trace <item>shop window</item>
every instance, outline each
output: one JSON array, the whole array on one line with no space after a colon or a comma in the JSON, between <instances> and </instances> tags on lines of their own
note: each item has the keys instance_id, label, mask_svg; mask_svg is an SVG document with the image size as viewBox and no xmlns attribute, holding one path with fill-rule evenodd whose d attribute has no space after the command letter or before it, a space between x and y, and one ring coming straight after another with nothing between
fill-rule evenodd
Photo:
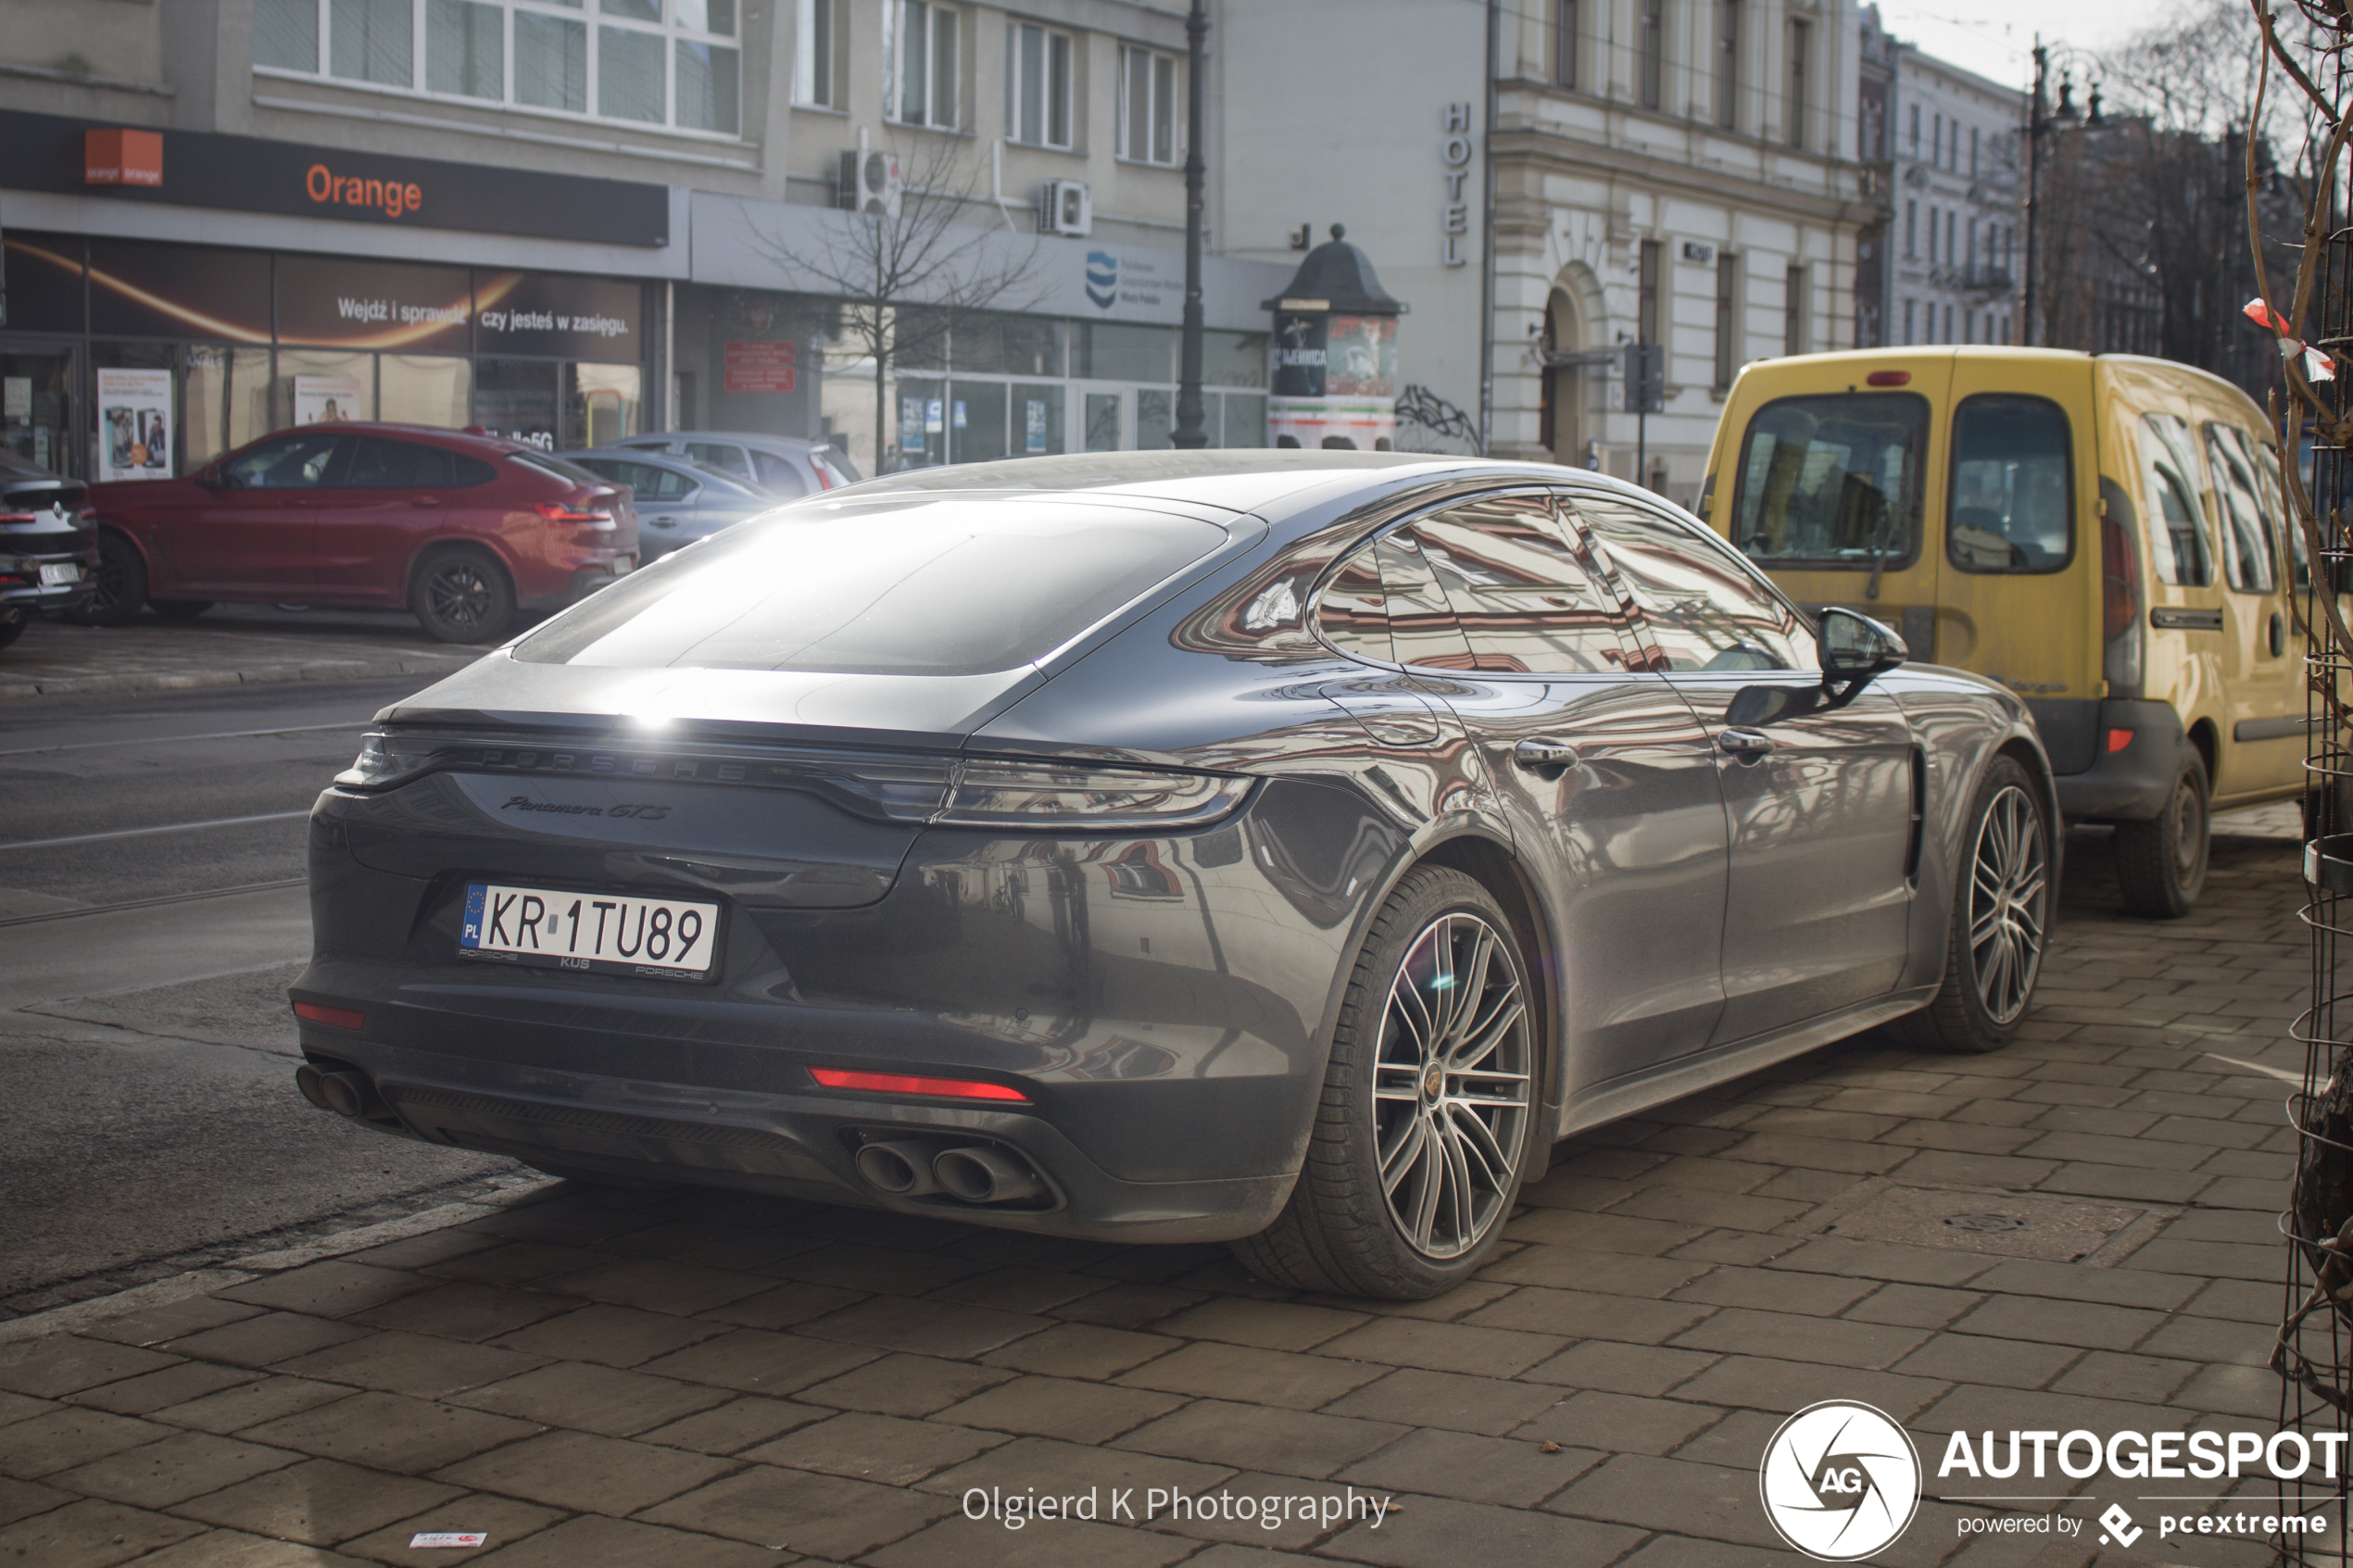
<instances>
[{"instance_id":1,"label":"shop window","mask_svg":"<svg viewBox=\"0 0 2353 1568\"><path fill-rule=\"evenodd\" d=\"M0 448L39 467L78 478L84 474L79 445L69 437L74 425L71 416L74 355L69 349L33 353L0 353Z\"/></svg>"},{"instance_id":2,"label":"shop window","mask_svg":"<svg viewBox=\"0 0 2353 1568\"><path fill-rule=\"evenodd\" d=\"M491 435L551 451L557 449L558 364L545 361L485 358L475 361L475 419Z\"/></svg>"},{"instance_id":3,"label":"shop window","mask_svg":"<svg viewBox=\"0 0 2353 1568\"><path fill-rule=\"evenodd\" d=\"M375 358L372 354L326 350L280 350L277 356L277 393L273 422L278 428L375 419Z\"/></svg>"},{"instance_id":4,"label":"shop window","mask_svg":"<svg viewBox=\"0 0 2353 1568\"><path fill-rule=\"evenodd\" d=\"M835 53L839 33L837 10L839 0L798 0L797 48L795 61L794 103L804 106L839 109L845 107L837 93L842 74Z\"/></svg>"},{"instance_id":5,"label":"shop window","mask_svg":"<svg viewBox=\"0 0 2353 1568\"><path fill-rule=\"evenodd\" d=\"M1263 395L1229 392L1223 395L1223 437L1220 444L1227 448L1256 448L1265 446L1267 439L1266 398Z\"/></svg>"},{"instance_id":6,"label":"shop window","mask_svg":"<svg viewBox=\"0 0 2353 1568\"><path fill-rule=\"evenodd\" d=\"M1204 384L1239 387L1262 388L1267 384L1267 333L1207 332L1202 334L1202 380Z\"/></svg>"},{"instance_id":7,"label":"shop window","mask_svg":"<svg viewBox=\"0 0 2353 1568\"><path fill-rule=\"evenodd\" d=\"M950 461L961 463L998 459L1009 456L1007 441L1007 389L1002 383L959 381L950 383L949 426Z\"/></svg>"},{"instance_id":8,"label":"shop window","mask_svg":"<svg viewBox=\"0 0 2353 1568\"><path fill-rule=\"evenodd\" d=\"M472 363L465 358L387 354L381 358L379 370L381 417L389 421L450 429L460 428L471 421Z\"/></svg>"},{"instance_id":9,"label":"shop window","mask_svg":"<svg viewBox=\"0 0 2353 1568\"><path fill-rule=\"evenodd\" d=\"M567 448L598 445L636 433L642 430L642 370L637 365L581 363L566 367L564 444Z\"/></svg>"},{"instance_id":10,"label":"shop window","mask_svg":"<svg viewBox=\"0 0 2353 1568\"><path fill-rule=\"evenodd\" d=\"M1063 424L1065 405L1063 386L1057 384L1013 384L1010 388L1009 438L1015 456L1059 455L1065 450Z\"/></svg>"},{"instance_id":11,"label":"shop window","mask_svg":"<svg viewBox=\"0 0 2353 1568\"><path fill-rule=\"evenodd\" d=\"M504 12L499 6L472 0L428 0L426 18L427 87L433 92L493 100L504 97Z\"/></svg>"},{"instance_id":12,"label":"shop window","mask_svg":"<svg viewBox=\"0 0 2353 1568\"><path fill-rule=\"evenodd\" d=\"M1120 123L1117 156L1129 161L1168 165L1176 162L1176 68L1175 57L1141 47L1123 46L1120 83Z\"/></svg>"},{"instance_id":13,"label":"shop window","mask_svg":"<svg viewBox=\"0 0 2353 1568\"><path fill-rule=\"evenodd\" d=\"M1129 381L1174 384L1177 332L1172 328L1138 324L1084 321L1076 323L1072 340L1072 375L1077 379Z\"/></svg>"},{"instance_id":14,"label":"shop window","mask_svg":"<svg viewBox=\"0 0 2353 1568\"><path fill-rule=\"evenodd\" d=\"M585 114L587 107L586 31L585 24L532 12L518 12L513 18L516 55L514 75L517 102L529 106Z\"/></svg>"},{"instance_id":15,"label":"shop window","mask_svg":"<svg viewBox=\"0 0 2353 1568\"><path fill-rule=\"evenodd\" d=\"M955 8L931 0L899 0L897 31L890 43L897 58L887 79L896 90L890 116L904 124L950 130L959 127L958 91L960 81L959 15Z\"/></svg>"},{"instance_id":16,"label":"shop window","mask_svg":"<svg viewBox=\"0 0 2353 1568\"><path fill-rule=\"evenodd\" d=\"M1121 449L1121 395L1114 393L1088 393L1084 401L1084 448L1089 452L1114 451Z\"/></svg>"},{"instance_id":17,"label":"shop window","mask_svg":"<svg viewBox=\"0 0 2353 1568\"><path fill-rule=\"evenodd\" d=\"M254 15L256 65L262 67L309 73L319 71L320 14L318 0L258 0Z\"/></svg>"},{"instance_id":18,"label":"shop window","mask_svg":"<svg viewBox=\"0 0 2353 1568\"><path fill-rule=\"evenodd\" d=\"M264 347L234 347L196 345L185 348L182 373L183 453L186 469L193 470L267 433L272 426L270 417L271 368L271 351Z\"/></svg>"},{"instance_id":19,"label":"shop window","mask_svg":"<svg viewBox=\"0 0 2353 1568\"><path fill-rule=\"evenodd\" d=\"M413 85L413 0L329 0L329 66L332 76L396 87Z\"/></svg>"},{"instance_id":20,"label":"shop window","mask_svg":"<svg viewBox=\"0 0 2353 1568\"><path fill-rule=\"evenodd\" d=\"M954 327L952 352L953 366L958 370L1058 377L1063 374L1065 323L1055 319L1008 315L968 317Z\"/></svg>"},{"instance_id":21,"label":"shop window","mask_svg":"<svg viewBox=\"0 0 2353 1568\"><path fill-rule=\"evenodd\" d=\"M1145 388L1137 392L1137 418L1136 446L1138 450L1165 450L1171 447L1174 424L1174 393L1164 389Z\"/></svg>"},{"instance_id":22,"label":"shop window","mask_svg":"<svg viewBox=\"0 0 2353 1568\"><path fill-rule=\"evenodd\" d=\"M1074 41L1071 34L1024 22L1007 23L1006 134L1009 141L1060 149L1072 146L1072 69Z\"/></svg>"}]
</instances>

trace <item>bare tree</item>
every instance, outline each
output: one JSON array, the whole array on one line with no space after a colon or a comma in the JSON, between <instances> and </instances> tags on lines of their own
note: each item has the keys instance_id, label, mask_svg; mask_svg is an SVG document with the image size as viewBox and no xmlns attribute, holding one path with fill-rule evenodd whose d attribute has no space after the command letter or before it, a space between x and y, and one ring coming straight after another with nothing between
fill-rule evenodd
<instances>
[{"instance_id":1,"label":"bare tree","mask_svg":"<svg viewBox=\"0 0 2353 1568\"><path fill-rule=\"evenodd\" d=\"M929 136L917 139L913 152L886 149L901 161L902 187L897 209L846 212L819 229L815 242L754 226L754 246L793 277L795 287L838 300L840 333L867 356L875 368L875 472L887 471L889 370L894 362L923 358L975 311L1028 309L1043 295L1038 282L1038 243L1034 232L1015 247L1011 217L983 190L979 161L962 159L954 138Z\"/></svg>"}]
</instances>

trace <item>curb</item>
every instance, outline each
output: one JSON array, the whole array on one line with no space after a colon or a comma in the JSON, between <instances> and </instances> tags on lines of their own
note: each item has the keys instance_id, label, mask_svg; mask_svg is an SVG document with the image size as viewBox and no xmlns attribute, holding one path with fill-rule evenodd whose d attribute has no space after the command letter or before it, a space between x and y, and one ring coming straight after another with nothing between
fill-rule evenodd
<instances>
[{"instance_id":1,"label":"curb","mask_svg":"<svg viewBox=\"0 0 2353 1568\"><path fill-rule=\"evenodd\" d=\"M450 1203L302 1244L237 1259L233 1264L197 1270L82 1302L75 1302L0 1323L0 1345L76 1331L91 1323L159 1307L244 1283L262 1274L287 1271L316 1261L490 1216L535 1198L559 1182L551 1177L509 1189L495 1198Z\"/></svg>"},{"instance_id":2,"label":"curb","mask_svg":"<svg viewBox=\"0 0 2353 1568\"><path fill-rule=\"evenodd\" d=\"M188 673L141 673L84 677L66 677L23 682L0 681L0 705L63 696L128 696L199 689L350 680L405 674L443 674L463 669L480 654L442 657L424 656L371 660L329 660L311 663L265 666L251 671L226 671Z\"/></svg>"}]
</instances>

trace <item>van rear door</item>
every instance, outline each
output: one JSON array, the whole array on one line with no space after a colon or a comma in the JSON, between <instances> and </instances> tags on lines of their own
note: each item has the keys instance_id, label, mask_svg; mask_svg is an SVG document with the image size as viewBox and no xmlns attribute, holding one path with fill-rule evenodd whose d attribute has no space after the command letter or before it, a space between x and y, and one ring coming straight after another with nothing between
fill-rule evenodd
<instances>
[{"instance_id":1,"label":"van rear door","mask_svg":"<svg viewBox=\"0 0 2353 1568\"><path fill-rule=\"evenodd\" d=\"M1937 659L1986 674L2028 698L2079 699L2101 696L2100 573L2092 360L2039 362L2023 377L2014 356L1961 352L1955 356L1943 472L1931 475L1931 516L1941 513Z\"/></svg>"}]
</instances>

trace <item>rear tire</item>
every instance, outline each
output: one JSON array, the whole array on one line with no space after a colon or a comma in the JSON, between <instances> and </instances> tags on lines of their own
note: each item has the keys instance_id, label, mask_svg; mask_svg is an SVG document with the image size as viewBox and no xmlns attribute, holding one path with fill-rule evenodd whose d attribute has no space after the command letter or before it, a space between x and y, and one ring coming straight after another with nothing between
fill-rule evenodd
<instances>
[{"instance_id":1,"label":"rear tire","mask_svg":"<svg viewBox=\"0 0 2353 1568\"><path fill-rule=\"evenodd\" d=\"M2203 758L2194 746L2185 746L2174 784L2164 808L2153 821L2117 823L2114 839L2118 873L2126 912L2149 919L2179 919L2190 913L2208 872L2210 834L2208 780Z\"/></svg>"},{"instance_id":2,"label":"rear tire","mask_svg":"<svg viewBox=\"0 0 2353 1568\"><path fill-rule=\"evenodd\" d=\"M2000 756L1987 771L1972 804L1955 889L1944 971L1938 996L1928 1007L1896 1021L1894 1033L1910 1049L1985 1055L2009 1043L2030 1009L2051 924L2053 838L2042 798L2028 771L2013 759Z\"/></svg>"},{"instance_id":3,"label":"rear tire","mask_svg":"<svg viewBox=\"0 0 2353 1568\"><path fill-rule=\"evenodd\" d=\"M457 645L490 644L503 640L514 617L515 595L503 566L477 549L443 549L426 557L415 571L409 606L425 630L437 640Z\"/></svg>"},{"instance_id":4,"label":"rear tire","mask_svg":"<svg viewBox=\"0 0 2353 1568\"><path fill-rule=\"evenodd\" d=\"M149 606L159 615L168 620L183 621L200 616L214 607L214 601L177 600L150 599Z\"/></svg>"},{"instance_id":5,"label":"rear tire","mask_svg":"<svg viewBox=\"0 0 2353 1568\"><path fill-rule=\"evenodd\" d=\"M99 558L93 594L79 606L66 612L66 618L76 624L110 627L124 624L136 618L146 602L148 576L143 558L135 546L120 534L109 529L101 531L98 539Z\"/></svg>"},{"instance_id":6,"label":"rear tire","mask_svg":"<svg viewBox=\"0 0 2353 1568\"><path fill-rule=\"evenodd\" d=\"M1366 935L1339 1019L1303 1169L1284 1210L1266 1232L1229 1244L1240 1262L1262 1280L1296 1288L1390 1299L1437 1297L1471 1276L1503 1236L1536 1129L1540 1035L1525 962L1504 911L1478 882L1449 867L1425 866L1410 873L1386 901Z\"/></svg>"},{"instance_id":7,"label":"rear tire","mask_svg":"<svg viewBox=\"0 0 2353 1568\"><path fill-rule=\"evenodd\" d=\"M32 617L30 610L19 609L13 612L0 612L0 648L5 648L20 638L31 623Z\"/></svg>"}]
</instances>

